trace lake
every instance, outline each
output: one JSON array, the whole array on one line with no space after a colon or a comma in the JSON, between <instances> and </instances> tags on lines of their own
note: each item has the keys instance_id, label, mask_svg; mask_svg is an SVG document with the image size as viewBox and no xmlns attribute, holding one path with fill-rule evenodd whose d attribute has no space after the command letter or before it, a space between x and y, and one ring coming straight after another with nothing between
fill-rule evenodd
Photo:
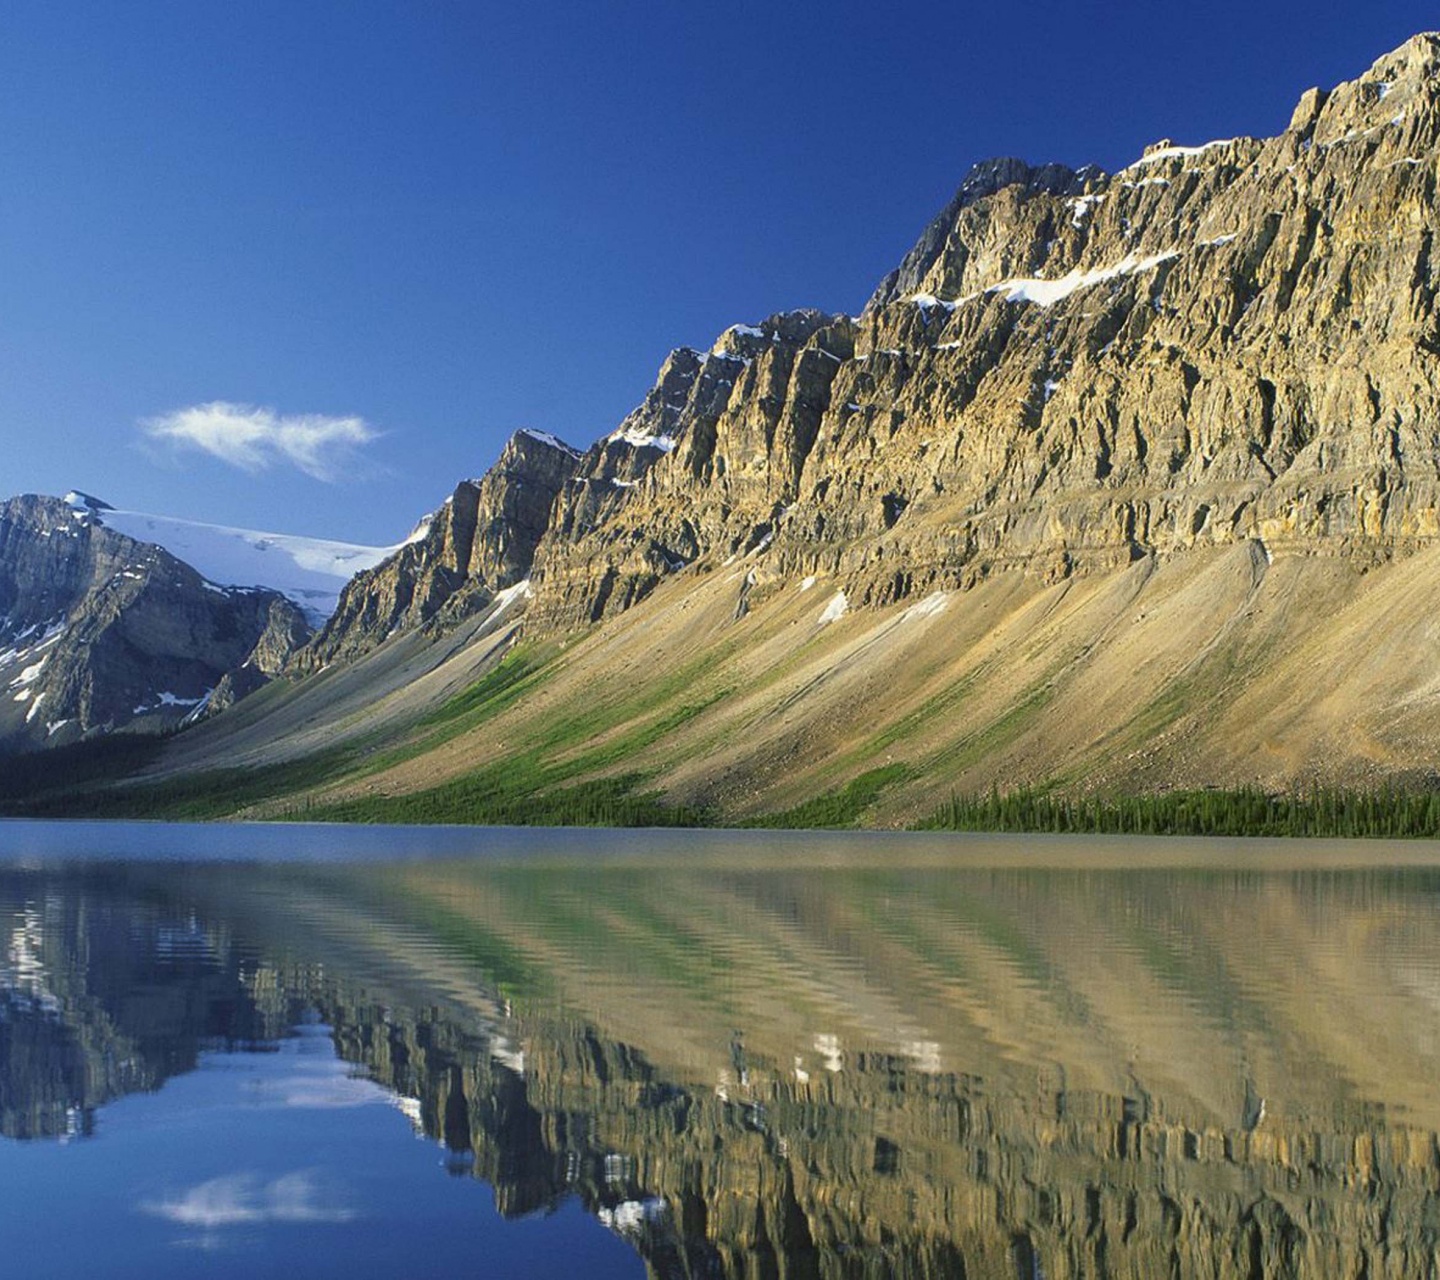
<instances>
[{"instance_id":1,"label":"lake","mask_svg":"<svg viewBox=\"0 0 1440 1280\"><path fill-rule=\"evenodd\" d=\"M4 1273L27 1276L387 1276L1095 1278L1428 1277L1440 1270L1440 861L1431 845L1011 837L1 823L0 828L0 1252Z\"/></svg>"}]
</instances>

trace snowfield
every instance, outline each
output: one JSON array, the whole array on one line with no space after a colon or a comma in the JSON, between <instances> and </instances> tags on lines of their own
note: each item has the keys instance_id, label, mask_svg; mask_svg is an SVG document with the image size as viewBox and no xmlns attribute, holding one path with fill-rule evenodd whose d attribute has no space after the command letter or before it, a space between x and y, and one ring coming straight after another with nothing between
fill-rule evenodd
<instances>
[{"instance_id":1,"label":"snowfield","mask_svg":"<svg viewBox=\"0 0 1440 1280\"><path fill-rule=\"evenodd\" d=\"M322 623L336 609L340 592L355 574L378 564L406 544L377 547L316 538L227 527L87 504L84 495L72 494L66 497L78 509L87 510L96 522L139 541L157 544L195 569L210 582L225 587L267 587L282 592L304 609L314 624ZM406 542L424 536L424 522Z\"/></svg>"}]
</instances>

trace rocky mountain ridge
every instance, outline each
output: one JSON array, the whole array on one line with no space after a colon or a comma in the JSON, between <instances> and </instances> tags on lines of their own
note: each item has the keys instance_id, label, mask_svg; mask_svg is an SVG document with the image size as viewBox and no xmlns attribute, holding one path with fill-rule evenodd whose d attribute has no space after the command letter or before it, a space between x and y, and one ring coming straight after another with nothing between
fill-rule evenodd
<instances>
[{"instance_id":1,"label":"rocky mountain ridge","mask_svg":"<svg viewBox=\"0 0 1440 1280\"><path fill-rule=\"evenodd\" d=\"M535 548L547 528L553 501L579 462L579 452L546 433L522 430L511 437L494 467L479 480L463 480L438 511L421 523L424 531L378 565L355 576L342 592L338 608L309 646L297 655L292 667L299 672L313 672L337 660L354 660L396 633L429 626L450 627L497 601L503 606L524 597Z\"/></svg>"},{"instance_id":2,"label":"rocky mountain ridge","mask_svg":"<svg viewBox=\"0 0 1440 1280\"><path fill-rule=\"evenodd\" d=\"M405 759L323 783L307 799L345 804L438 789L491 767L500 776L590 781L624 770L682 804L742 820L780 811L874 775L891 788L865 821L913 822L954 791L1019 785L1127 791L1206 786L1433 785L1440 774L1434 594L1440 587L1440 277L1432 254L1440 218L1440 35L1419 35L1350 83L1304 94L1283 134L1182 147L1163 140L1118 173L997 159L977 166L856 318L797 310L726 330L710 349L673 351L641 405L586 452L522 432L486 478L462 483L423 538L353 582L329 627L287 666L294 679L260 711L184 736L165 770L286 761L330 745L378 733L406 743ZM473 684L517 645L513 692L491 703ZM475 712L431 740L422 728L443 705ZM541 776L502 768L515 751L547 765Z\"/></svg>"},{"instance_id":3,"label":"rocky mountain ridge","mask_svg":"<svg viewBox=\"0 0 1440 1280\"><path fill-rule=\"evenodd\" d=\"M835 574L852 603L880 603L966 585L1010 566L1055 577L1228 542L1377 559L1405 553L1440 533L1437 519L1435 190L1440 122L1440 40L1427 34L1380 60L1356 82L1305 94L1285 134L1181 148L1163 141L1117 175L1001 160L979 165L857 319L812 320L798 333L767 321L723 405L686 406L667 429L676 445L594 519L588 491L603 475L583 466L537 555L536 593L553 623L594 616L643 593L678 561L736 554L772 539L758 579ZM644 533L681 556L636 558ZM652 396L674 380L676 356Z\"/></svg>"},{"instance_id":4,"label":"rocky mountain ridge","mask_svg":"<svg viewBox=\"0 0 1440 1280\"><path fill-rule=\"evenodd\" d=\"M101 524L88 505L25 495L0 504L0 744L10 747L60 744L88 734L124 727L169 728L208 709L222 685L230 694L256 687L278 673L295 649L311 636L301 609L278 591L217 586L157 545L139 542Z\"/></svg>"},{"instance_id":5,"label":"rocky mountain ridge","mask_svg":"<svg viewBox=\"0 0 1440 1280\"><path fill-rule=\"evenodd\" d=\"M978 164L857 318L794 311L726 330L710 351L675 350L640 407L577 462L533 550L531 631L562 631L621 612L680 570L758 551L755 586L821 573L835 576L851 605L876 605L959 587L1013 567L1053 580L1204 546L1252 542L1269 558L1280 548L1377 560L1408 552L1440 535L1435 383L1440 341L1433 249L1440 114L1440 37L1422 34L1336 90L1306 92L1284 134L1179 147L1164 139L1119 173L1001 159Z\"/></svg>"}]
</instances>

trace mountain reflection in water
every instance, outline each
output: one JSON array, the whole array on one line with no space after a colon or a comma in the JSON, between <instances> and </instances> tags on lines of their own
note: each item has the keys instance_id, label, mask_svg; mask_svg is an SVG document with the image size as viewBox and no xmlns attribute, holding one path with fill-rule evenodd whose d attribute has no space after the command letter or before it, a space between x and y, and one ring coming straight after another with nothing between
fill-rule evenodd
<instances>
[{"instance_id":1,"label":"mountain reflection in water","mask_svg":"<svg viewBox=\"0 0 1440 1280\"><path fill-rule=\"evenodd\" d=\"M126 862L0 870L0 1129L8 1139L105 1138L105 1104L194 1071L204 1054L288 1045L295 1026L327 1027L339 1059L386 1091L424 1135L445 1143L447 1168L485 1180L506 1218L575 1202L630 1244L654 1276L819 1277L1418 1277L1439 1275L1440 1221L1440 874L1433 870L1032 869L929 863L889 869L853 858L803 870L705 860L588 864L576 859L249 866Z\"/></svg>"}]
</instances>

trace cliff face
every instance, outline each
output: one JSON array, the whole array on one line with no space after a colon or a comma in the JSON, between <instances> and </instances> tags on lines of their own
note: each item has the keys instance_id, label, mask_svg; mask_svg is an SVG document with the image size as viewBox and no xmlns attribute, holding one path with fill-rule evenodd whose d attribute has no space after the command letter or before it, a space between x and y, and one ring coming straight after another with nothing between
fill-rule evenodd
<instances>
[{"instance_id":1,"label":"cliff face","mask_svg":"<svg viewBox=\"0 0 1440 1280\"><path fill-rule=\"evenodd\" d=\"M1436 422L1440 335L1434 248L1440 132L1440 37L1422 35L1331 93L1307 92L1283 135L1181 147L1159 142L1118 174L1001 160L980 164L856 320L799 313L726 333L712 353L675 352L643 406L581 465L537 554L535 618L557 625L601 617L643 596L664 573L774 540L760 575L838 574L852 603L882 603L1021 567L1051 579L1205 545L1255 541L1266 549L1384 560L1440 535Z\"/></svg>"},{"instance_id":2,"label":"cliff face","mask_svg":"<svg viewBox=\"0 0 1440 1280\"><path fill-rule=\"evenodd\" d=\"M771 317L757 326L736 326L724 332L707 354L683 348L671 354L646 400L610 435L589 450L559 501L536 556L534 626L563 626L579 621L598 621L643 599L661 579L713 552L751 550L771 540L800 489L804 467L820 430L837 373L854 352L855 328L850 318L803 310Z\"/></svg>"},{"instance_id":3,"label":"cliff face","mask_svg":"<svg viewBox=\"0 0 1440 1280\"><path fill-rule=\"evenodd\" d=\"M369 652L393 634L436 624L454 624L492 604L499 593L519 586L528 576L536 547L549 522L553 502L578 463L578 452L546 433L520 431L510 439L495 466L480 480L464 480L429 521L428 529L375 568L357 574L342 593L338 609L313 642L294 660L295 671L312 671L338 660L350 660Z\"/></svg>"},{"instance_id":4,"label":"cliff face","mask_svg":"<svg viewBox=\"0 0 1440 1280\"><path fill-rule=\"evenodd\" d=\"M898 825L930 814L948 795L1028 784L1077 791L1251 785L1433 786L1440 770L1435 597L1440 588L1440 292L1440 36L1419 36L1332 92L1306 92L1283 134L1186 147L1160 143L1119 173L995 160L978 166L856 318L800 310L725 331L709 351L674 351L641 406L583 455L522 432L484 480L463 483L421 539L352 584L334 621L289 669L305 673L345 659L350 689L421 669L404 701L373 700L340 721L324 682L297 680L272 723L244 726L247 761L270 762L314 750L315 735L397 731L484 677L522 629L532 642L523 690L472 705L473 720L370 776L315 788L320 802L426 791L523 751L539 753L555 786L625 770L675 800L733 819L781 813L869 774L889 779L857 821ZM236 741L216 727L177 745L173 759L227 760Z\"/></svg>"},{"instance_id":5,"label":"cliff face","mask_svg":"<svg viewBox=\"0 0 1440 1280\"><path fill-rule=\"evenodd\" d=\"M521 578L532 578L531 631L568 630L626 610L679 570L761 550L757 583L823 573L837 578L852 605L879 605L1020 568L1050 581L1201 547L1251 542L1264 553L1336 554L1369 565L1440 538L1440 316L1433 246L1440 215L1440 36L1421 35L1335 91L1306 93L1284 134L1188 146L1159 143L1118 174L1001 159L979 164L856 319L798 310L727 330L709 351L675 350L641 406L581 458L528 432L516 436L486 479L462 484L425 537L357 580L306 660L311 666L363 652L391 632L465 612Z\"/></svg>"},{"instance_id":6,"label":"cliff face","mask_svg":"<svg viewBox=\"0 0 1440 1280\"><path fill-rule=\"evenodd\" d=\"M97 524L89 510L57 499L25 496L0 504L0 744L16 746L68 741L88 733L136 725L162 728L195 713L230 673L253 687L275 674L310 630L297 606L275 591L216 587L158 546L142 543Z\"/></svg>"}]
</instances>

